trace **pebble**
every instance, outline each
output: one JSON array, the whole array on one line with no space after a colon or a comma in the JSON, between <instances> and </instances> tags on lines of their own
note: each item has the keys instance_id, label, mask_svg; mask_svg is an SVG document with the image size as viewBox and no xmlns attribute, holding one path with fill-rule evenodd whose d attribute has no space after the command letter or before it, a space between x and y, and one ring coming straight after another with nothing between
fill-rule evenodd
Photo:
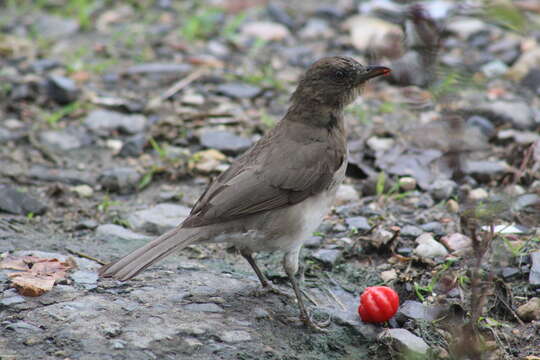
<instances>
[{"instance_id":1,"label":"pebble","mask_svg":"<svg viewBox=\"0 0 540 360\"><path fill-rule=\"evenodd\" d=\"M140 64L129 67L126 71L126 73L131 75L150 74L172 74L176 75L186 73L192 70L192 66L186 63L143 63L145 64Z\"/></svg>"},{"instance_id":2,"label":"pebble","mask_svg":"<svg viewBox=\"0 0 540 360\"><path fill-rule=\"evenodd\" d=\"M436 201L440 201L448 199L455 191L457 187L457 183L451 180L447 179L436 179L429 187L429 191L430 193Z\"/></svg>"},{"instance_id":3,"label":"pebble","mask_svg":"<svg viewBox=\"0 0 540 360\"><path fill-rule=\"evenodd\" d=\"M99 224L95 220L91 219L84 219L80 221L75 227L76 230L90 229L92 230L98 227Z\"/></svg>"},{"instance_id":4,"label":"pebble","mask_svg":"<svg viewBox=\"0 0 540 360\"><path fill-rule=\"evenodd\" d=\"M420 225L420 227L424 232L428 232L433 233L436 235L441 235L445 234L445 233L444 229L441 223L437 222L431 222L424 224Z\"/></svg>"},{"instance_id":5,"label":"pebble","mask_svg":"<svg viewBox=\"0 0 540 360\"><path fill-rule=\"evenodd\" d=\"M80 92L75 83L72 79L61 76L51 75L47 80L47 90L49 98L58 103L64 105L72 102L76 100Z\"/></svg>"},{"instance_id":6,"label":"pebble","mask_svg":"<svg viewBox=\"0 0 540 360\"><path fill-rule=\"evenodd\" d=\"M533 297L526 303L517 308L516 312L522 320L527 321L540 320L540 298L536 297Z\"/></svg>"},{"instance_id":7,"label":"pebble","mask_svg":"<svg viewBox=\"0 0 540 360\"><path fill-rule=\"evenodd\" d=\"M44 330L40 328L31 324L21 321L16 321L16 322L6 325L6 329L8 329L19 333L36 332L41 332Z\"/></svg>"},{"instance_id":8,"label":"pebble","mask_svg":"<svg viewBox=\"0 0 540 360\"><path fill-rule=\"evenodd\" d=\"M401 236L405 237L409 237L416 238L421 235L424 231L420 228L416 226L410 225L405 225L405 226L401 228L400 233Z\"/></svg>"},{"instance_id":9,"label":"pebble","mask_svg":"<svg viewBox=\"0 0 540 360\"><path fill-rule=\"evenodd\" d=\"M379 228L378 228L373 232L373 236L370 238L370 242L374 247L379 248L385 245L394 237L393 233L387 230Z\"/></svg>"},{"instance_id":10,"label":"pebble","mask_svg":"<svg viewBox=\"0 0 540 360\"><path fill-rule=\"evenodd\" d=\"M113 131L119 131L128 134L136 134L142 132L145 128L147 121L146 117L140 114L130 115L107 110L98 109L91 112L84 120L83 124L92 131L97 134L103 136L111 135Z\"/></svg>"},{"instance_id":11,"label":"pebble","mask_svg":"<svg viewBox=\"0 0 540 360\"><path fill-rule=\"evenodd\" d=\"M520 85L523 87L530 89L534 94L539 95L540 95L540 68L532 68L521 80Z\"/></svg>"},{"instance_id":12,"label":"pebble","mask_svg":"<svg viewBox=\"0 0 540 360\"><path fill-rule=\"evenodd\" d=\"M4 306L9 306L18 304L23 303L26 301L24 297L19 295L14 295L16 296L5 297L1 299L0 300L0 304Z\"/></svg>"},{"instance_id":13,"label":"pebble","mask_svg":"<svg viewBox=\"0 0 540 360\"><path fill-rule=\"evenodd\" d=\"M401 315L411 319L429 321L433 321L437 319L441 313L441 308L425 305L417 301L407 300L400 305L397 316L399 317Z\"/></svg>"},{"instance_id":14,"label":"pebble","mask_svg":"<svg viewBox=\"0 0 540 360\"><path fill-rule=\"evenodd\" d=\"M417 356L419 355L424 356L428 354L429 347L425 341L421 338L415 335L406 329L398 328L392 329L386 329L379 335L379 339L389 341L392 346L397 346L398 350L406 356Z\"/></svg>"},{"instance_id":15,"label":"pebble","mask_svg":"<svg viewBox=\"0 0 540 360\"><path fill-rule=\"evenodd\" d=\"M189 207L173 204L163 203L153 207L135 212L129 215L126 219L132 229L153 234L161 234L177 226L189 215L190 211Z\"/></svg>"},{"instance_id":16,"label":"pebble","mask_svg":"<svg viewBox=\"0 0 540 360\"><path fill-rule=\"evenodd\" d=\"M142 154L147 141L145 134L138 134L133 136L126 139L123 144L118 155L122 157L136 157Z\"/></svg>"},{"instance_id":17,"label":"pebble","mask_svg":"<svg viewBox=\"0 0 540 360\"><path fill-rule=\"evenodd\" d=\"M485 64L481 67L482 74L483 73L486 77L491 78L499 77L503 75L507 72L509 68L505 63L500 60L495 60Z\"/></svg>"},{"instance_id":18,"label":"pebble","mask_svg":"<svg viewBox=\"0 0 540 360\"><path fill-rule=\"evenodd\" d=\"M46 147L53 150L62 151L67 151L79 148L89 143L89 141L86 141L76 134L71 133L65 130L52 130L48 131L44 131L39 134L39 138L41 143Z\"/></svg>"},{"instance_id":19,"label":"pebble","mask_svg":"<svg viewBox=\"0 0 540 360\"><path fill-rule=\"evenodd\" d=\"M369 224L368 219L362 216L358 216L354 217L350 217L345 219L345 221L347 225L350 229L355 229L361 231L366 231L370 230L372 226Z\"/></svg>"},{"instance_id":20,"label":"pebble","mask_svg":"<svg viewBox=\"0 0 540 360\"><path fill-rule=\"evenodd\" d=\"M299 36L303 39L327 39L333 36L334 32L330 26L329 26L327 21L320 19L314 18L310 18L304 26L299 32Z\"/></svg>"},{"instance_id":21,"label":"pebble","mask_svg":"<svg viewBox=\"0 0 540 360\"><path fill-rule=\"evenodd\" d=\"M280 41L290 36L289 30L284 25L277 23L260 21L262 22L254 22L248 23L243 26L241 30L241 34L245 36L259 38L266 41Z\"/></svg>"},{"instance_id":22,"label":"pebble","mask_svg":"<svg viewBox=\"0 0 540 360\"><path fill-rule=\"evenodd\" d=\"M488 194L486 190L482 188L478 188L471 190L468 194L468 196L469 200L474 201L478 201L482 200L487 199L489 195Z\"/></svg>"},{"instance_id":23,"label":"pebble","mask_svg":"<svg viewBox=\"0 0 540 360\"><path fill-rule=\"evenodd\" d=\"M98 181L105 190L122 194L128 194L136 191L142 177L135 169L127 167L116 167L114 168L106 169L102 171L98 178Z\"/></svg>"},{"instance_id":24,"label":"pebble","mask_svg":"<svg viewBox=\"0 0 540 360\"><path fill-rule=\"evenodd\" d=\"M322 245L323 241L323 237L319 236L311 236L304 242L304 246L308 248L316 248Z\"/></svg>"},{"instance_id":25,"label":"pebble","mask_svg":"<svg viewBox=\"0 0 540 360\"><path fill-rule=\"evenodd\" d=\"M228 343L235 343L239 342L248 341L252 339L252 338L249 332L241 330L228 330L230 331L225 331L219 334L218 335L218 336L223 342Z\"/></svg>"},{"instance_id":26,"label":"pebble","mask_svg":"<svg viewBox=\"0 0 540 360\"><path fill-rule=\"evenodd\" d=\"M206 130L208 131L203 131L200 137L200 142L202 146L209 148L216 149L224 153L233 155L241 153L248 149L252 144L251 140L237 135L231 132L226 131L214 130Z\"/></svg>"},{"instance_id":27,"label":"pebble","mask_svg":"<svg viewBox=\"0 0 540 360\"><path fill-rule=\"evenodd\" d=\"M261 92L261 88L253 85L237 82L230 82L232 83L227 83L219 85L216 89L217 92L226 96L233 98L252 98L256 96Z\"/></svg>"},{"instance_id":28,"label":"pebble","mask_svg":"<svg viewBox=\"0 0 540 360\"><path fill-rule=\"evenodd\" d=\"M366 144L373 150L379 152L386 151L392 148L395 144L395 140L391 138L371 137L367 140Z\"/></svg>"},{"instance_id":29,"label":"pebble","mask_svg":"<svg viewBox=\"0 0 540 360\"><path fill-rule=\"evenodd\" d=\"M38 215L45 213L47 206L37 199L29 195L10 186L2 186L0 189L0 211L18 215L26 215L30 213Z\"/></svg>"},{"instance_id":30,"label":"pebble","mask_svg":"<svg viewBox=\"0 0 540 360\"><path fill-rule=\"evenodd\" d=\"M339 206L353 202L359 201L360 197L358 193L355 188L351 185L345 184L341 184L338 188L335 201L334 204L335 206Z\"/></svg>"},{"instance_id":31,"label":"pebble","mask_svg":"<svg viewBox=\"0 0 540 360\"><path fill-rule=\"evenodd\" d=\"M213 303L192 303L184 306L183 308L189 311L198 312L199 312L221 313L225 311L219 306Z\"/></svg>"},{"instance_id":32,"label":"pebble","mask_svg":"<svg viewBox=\"0 0 540 360\"><path fill-rule=\"evenodd\" d=\"M71 279L76 283L81 284L97 284L98 274L94 272L83 270L78 270L70 274Z\"/></svg>"},{"instance_id":33,"label":"pebble","mask_svg":"<svg viewBox=\"0 0 540 360\"><path fill-rule=\"evenodd\" d=\"M511 121L516 128L524 130L531 129L535 124L533 115L530 108L526 103L518 101L507 101L500 100L479 107L483 110L491 112L496 115Z\"/></svg>"},{"instance_id":34,"label":"pebble","mask_svg":"<svg viewBox=\"0 0 540 360\"><path fill-rule=\"evenodd\" d=\"M466 40L472 36L486 29L486 24L482 21L476 18L468 17L454 17L446 24L445 29L450 32L457 34L461 39Z\"/></svg>"},{"instance_id":35,"label":"pebble","mask_svg":"<svg viewBox=\"0 0 540 360\"><path fill-rule=\"evenodd\" d=\"M344 27L350 31L351 42L356 49L362 52L371 51L380 56L397 57L402 51L402 45L404 38L403 30L398 26L394 24L375 17L360 15L356 15L346 20Z\"/></svg>"},{"instance_id":36,"label":"pebble","mask_svg":"<svg viewBox=\"0 0 540 360\"><path fill-rule=\"evenodd\" d=\"M321 262L326 265L331 266L335 265L341 257L342 256L342 252L341 250L331 249L319 249L313 253L311 257Z\"/></svg>"},{"instance_id":37,"label":"pebble","mask_svg":"<svg viewBox=\"0 0 540 360\"><path fill-rule=\"evenodd\" d=\"M452 252L464 253L472 249L472 240L468 237L460 233L454 233L449 235L442 237L440 241Z\"/></svg>"},{"instance_id":38,"label":"pebble","mask_svg":"<svg viewBox=\"0 0 540 360\"><path fill-rule=\"evenodd\" d=\"M531 267L529 275L529 284L533 286L534 287L540 287L540 251L535 251L530 254L531 262Z\"/></svg>"},{"instance_id":39,"label":"pebble","mask_svg":"<svg viewBox=\"0 0 540 360\"><path fill-rule=\"evenodd\" d=\"M188 166L190 170L196 170L201 173L205 174L209 174L213 172L217 171L222 164L222 162L226 160L226 156L218 150L212 149L207 149L209 150L200 151L192 155L192 160L188 161Z\"/></svg>"},{"instance_id":40,"label":"pebble","mask_svg":"<svg viewBox=\"0 0 540 360\"><path fill-rule=\"evenodd\" d=\"M485 117L477 115L472 115L474 116L469 117L466 122L467 126L474 127L475 127L481 130L481 131L486 137L490 138L496 135L497 133L495 127L491 121Z\"/></svg>"},{"instance_id":41,"label":"pebble","mask_svg":"<svg viewBox=\"0 0 540 360\"><path fill-rule=\"evenodd\" d=\"M52 15L40 15L32 24L34 28L35 33L44 38L57 40L61 38L64 38L75 33L79 30L79 25L77 21L69 18Z\"/></svg>"},{"instance_id":42,"label":"pebble","mask_svg":"<svg viewBox=\"0 0 540 360\"><path fill-rule=\"evenodd\" d=\"M520 269L512 267L503 267L501 271L501 275L505 281L512 281L520 277L521 273Z\"/></svg>"},{"instance_id":43,"label":"pebble","mask_svg":"<svg viewBox=\"0 0 540 360\"><path fill-rule=\"evenodd\" d=\"M101 240L105 240L107 242L115 241L126 242L131 242L144 243L152 238L145 235L136 233L130 230L118 225L114 224L105 224L97 227L96 230L96 237Z\"/></svg>"},{"instance_id":44,"label":"pebble","mask_svg":"<svg viewBox=\"0 0 540 360\"><path fill-rule=\"evenodd\" d=\"M446 206L447 210L451 213L457 214L459 212L460 208L458 202L453 199L449 199L447 202Z\"/></svg>"},{"instance_id":45,"label":"pebble","mask_svg":"<svg viewBox=\"0 0 540 360\"><path fill-rule=\"evenodd\" d=\"M417 183L415 179L411 177L404 177L399 179L399 187L404 191L412 191L416 189Z\"/></svg>"},{"instance_id":46,"label":"pebble","mask_svg":"<svg viewBox=\"0 0 540 360\"><path fill-rule=\"evenodd\" d=\"M427 258L444 257L448 255L448 252L444 246L440 243L435 240L431 234L427 233L420 236L415 240L418 244L414 251L416 255L422 258Z\"/></svg>"},{"instance_id":47,"label":"pebble","mask_svg":"<svg viewBox=\"0 0 540 360\"><path fill-rule=\"evenodd\" d=\"M397 279L397 273L395 269L391 269L391 270L384 271L380 273L380 276L382 280L386 283L387 283L396 279Z\"/></svg>"},{"instance_id":48,"label":"pebble","mask_svg":"<svg viewBox=\"0 0 540 360\"><path fill-rule=\"evenodd\" d=\"M64 183L72 185L85 184L91 185L95 184L96 180L95 173L76 170L69 169L53 168L48 168L43 166L37 165L33 165L30 169L28 173L29 177L40 180L44 181L57 182Z\"/></svg>"},{"instance_id":49,"label":"pebble","mask_svg":"<svg viewBox=\"0 0 540 360\"><path fill-rule=\"evenodd\" d=\"M70 190L75 193L80 197L85 198L91 198L94 192L92 188L88 185L84 184L81 185L79 185L71 187Z\"/></svg>"}]
</instances>

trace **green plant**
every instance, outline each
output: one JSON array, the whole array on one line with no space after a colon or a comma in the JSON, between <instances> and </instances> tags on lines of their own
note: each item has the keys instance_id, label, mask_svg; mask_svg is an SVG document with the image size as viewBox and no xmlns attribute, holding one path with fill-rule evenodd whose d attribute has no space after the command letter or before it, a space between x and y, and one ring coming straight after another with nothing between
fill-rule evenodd
<instances>
[{"instance_id":1,"label":"green plant","mask_svg":"<svg viewBox=\"0 0 540 360\"><path fill-rule=\"evenodd\" d=\"M51 126L55 126L58 122L58 121L76 111L80 108L80 103L78 102L74 102L72 103L67 105L63 107L62 107L51 114L45 117L46 122Z\"/></svg>"},{"instance_id":2,"label":"green plant","mask_svg":"<svg viewBox=\"0 0 540 360\"><path fill-rule=\"evenodd\" d=\"M525 16L510 2L501 2L499 1L484 7L484 15L487 20L495 23L501 26L517 32L521 32L525 31L527 24L527 20Z\"/></svg>"},{"instance_id":3,"label":"green plant","mask_svg":"<svg viewBox=\"0 0 540 360\"><path fill-rule=\"evenodd\" d=\"M158 153L159 157L163 160L167 158L167 151L154 140L156 139L151 138L150 137L149 142L154 150Z\"/></svg>"},{"instance_id":4,"label":"green plant","mask_svg":"<svg viewBox=\"0 0 540 360\"><path fill-rule=\"evenodd\" d=\"M153 165L150 169L150 170L146 172L142 178L137 186L138 190L141 190L148 186L151 182L152 181L155 174L160 171L159 167L155 165Z\"/></svg>"},{"instance_id":5,"label":"green plant","mask_svg":"<svg viewBox=\"0 0 540 360\"><path fill-rule=\"evenodd\" d=\"M194 14L187 18L184 24L181 28L180 31L183 37L190 41L206 39L213 33L216 32L220 17L221 11L216 8L210 7L208 8L197 9Z\"/></svg>"},{"instance_id":6,"label":"green plant","mask_svg":"<svg viewBox=\"0 0 540 360\"><path fill-rule=\"evenodd\" d=\"M391 113L395 111L397 106L395 103L387 101L385 101L379 105L379 109L378 109L380 113Z\"/></svg>"},{"instance_id":7,"label":"green plant","mask_svg":"<svg viewBox=\"0 0 540 360\"><path fill-rule=\"evenodd\" d=\"M368 107L368 109L367 109L362 105L354 105L347 107L346 112L352 114L361 124L366 125L370 124L372 122L371 117L371 112Z\"/></svg>"},{"instance_id":8,"label":"green plant","mask_svg":"<svg viewBox=\"0 0 540 360\"><path fill-rule=\"evenodd\" d=\"M242 24L246 18L246 14L243 12L238 14L237 14L226 22L221 31L221 36L228 40L234 40L239 28Z\"/></svg>"},{"instance_id":9,"label":"green plant","mask_svg":"<svg viewBox=\"0 0 540 360\"><path fill-rule=\"evenodd\" d=\"M263 125L267 128L272 128L275 124L275 118L274 118L271 116L263 109L260 113L260 119Z\"/></svg>"},{"instance_id":10,"label":"green plant","mask_svg":"<svg viewBox=\"0 0 540 360\"><path fill-rule=\"evenodd\" d=\"M97 208L99 212L106 213L108 212L111 206L115 206L120 204L120 202L111 200L109 196L107 195L105 195L102 200L100 204L98 204Z\"/></svg>"}]
</instances>

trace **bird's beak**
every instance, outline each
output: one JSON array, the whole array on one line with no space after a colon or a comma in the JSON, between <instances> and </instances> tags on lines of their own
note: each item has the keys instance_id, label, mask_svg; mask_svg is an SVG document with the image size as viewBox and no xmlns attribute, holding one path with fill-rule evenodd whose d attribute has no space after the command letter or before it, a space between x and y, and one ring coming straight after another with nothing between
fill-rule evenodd
<instances>
[{"instance_id":1,"label":"bird's beak","mask_svg":"<svg viewBox=\"0 0 540 360\"><path fill-rule=\"evenodd\" d=\"M359 77L359 82L361 83L373 78L383 75L389 75L391 71L391 69L383 66L367 66L364 68L364 72L361 73Z\"/></svg>"}]
</instances>

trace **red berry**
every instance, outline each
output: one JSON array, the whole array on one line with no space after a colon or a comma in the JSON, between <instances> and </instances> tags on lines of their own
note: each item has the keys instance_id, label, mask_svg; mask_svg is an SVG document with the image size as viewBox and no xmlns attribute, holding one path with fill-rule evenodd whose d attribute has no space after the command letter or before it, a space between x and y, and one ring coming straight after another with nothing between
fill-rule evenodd
<instances>
[{"instance_id":1,"label":"red berry","mask_svg":"<svg viewBox=\"0 0 540 360\"><path fill-rule=\"evenodd\" d=\"M364 322L376 323L379 322L385 322L395 315L399 306L399 296L393 289L383 286L367 287L360 298L360 304L358 310L359 315Z\"/></svg>"}]
</instances>

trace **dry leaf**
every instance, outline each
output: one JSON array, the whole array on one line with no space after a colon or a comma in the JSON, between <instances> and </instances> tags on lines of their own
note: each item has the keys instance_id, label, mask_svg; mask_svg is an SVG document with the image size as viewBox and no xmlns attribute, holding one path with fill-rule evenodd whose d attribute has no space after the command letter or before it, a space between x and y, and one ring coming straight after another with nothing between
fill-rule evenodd
<instances>
[{"instance_id":1,"label":"dry leaf","mask_svg":"<svg viewBox=\"0 0 540 360\"><path fill-rule=\"evenodd\" d=\"M55 281L55 277L48 275L38 275L27 272L19 273L9 274L12 278L12 283L18 290L21 295L34 297L39 296L52 289L54 285Z\"/></svg>"},{"instance_id":2,"label":"dry leaf","mask_svg":"<svg viewBox=\"0 0 540 360\"><path fill-rule=\"evenodd\" d=\"M26 271L30 269L29 265L36 262L40 260L40 258L33 256L29 256L17 257L9 255L0 262L0 269L4 269L19 270Z\"/></svg>"}]
</instances>

